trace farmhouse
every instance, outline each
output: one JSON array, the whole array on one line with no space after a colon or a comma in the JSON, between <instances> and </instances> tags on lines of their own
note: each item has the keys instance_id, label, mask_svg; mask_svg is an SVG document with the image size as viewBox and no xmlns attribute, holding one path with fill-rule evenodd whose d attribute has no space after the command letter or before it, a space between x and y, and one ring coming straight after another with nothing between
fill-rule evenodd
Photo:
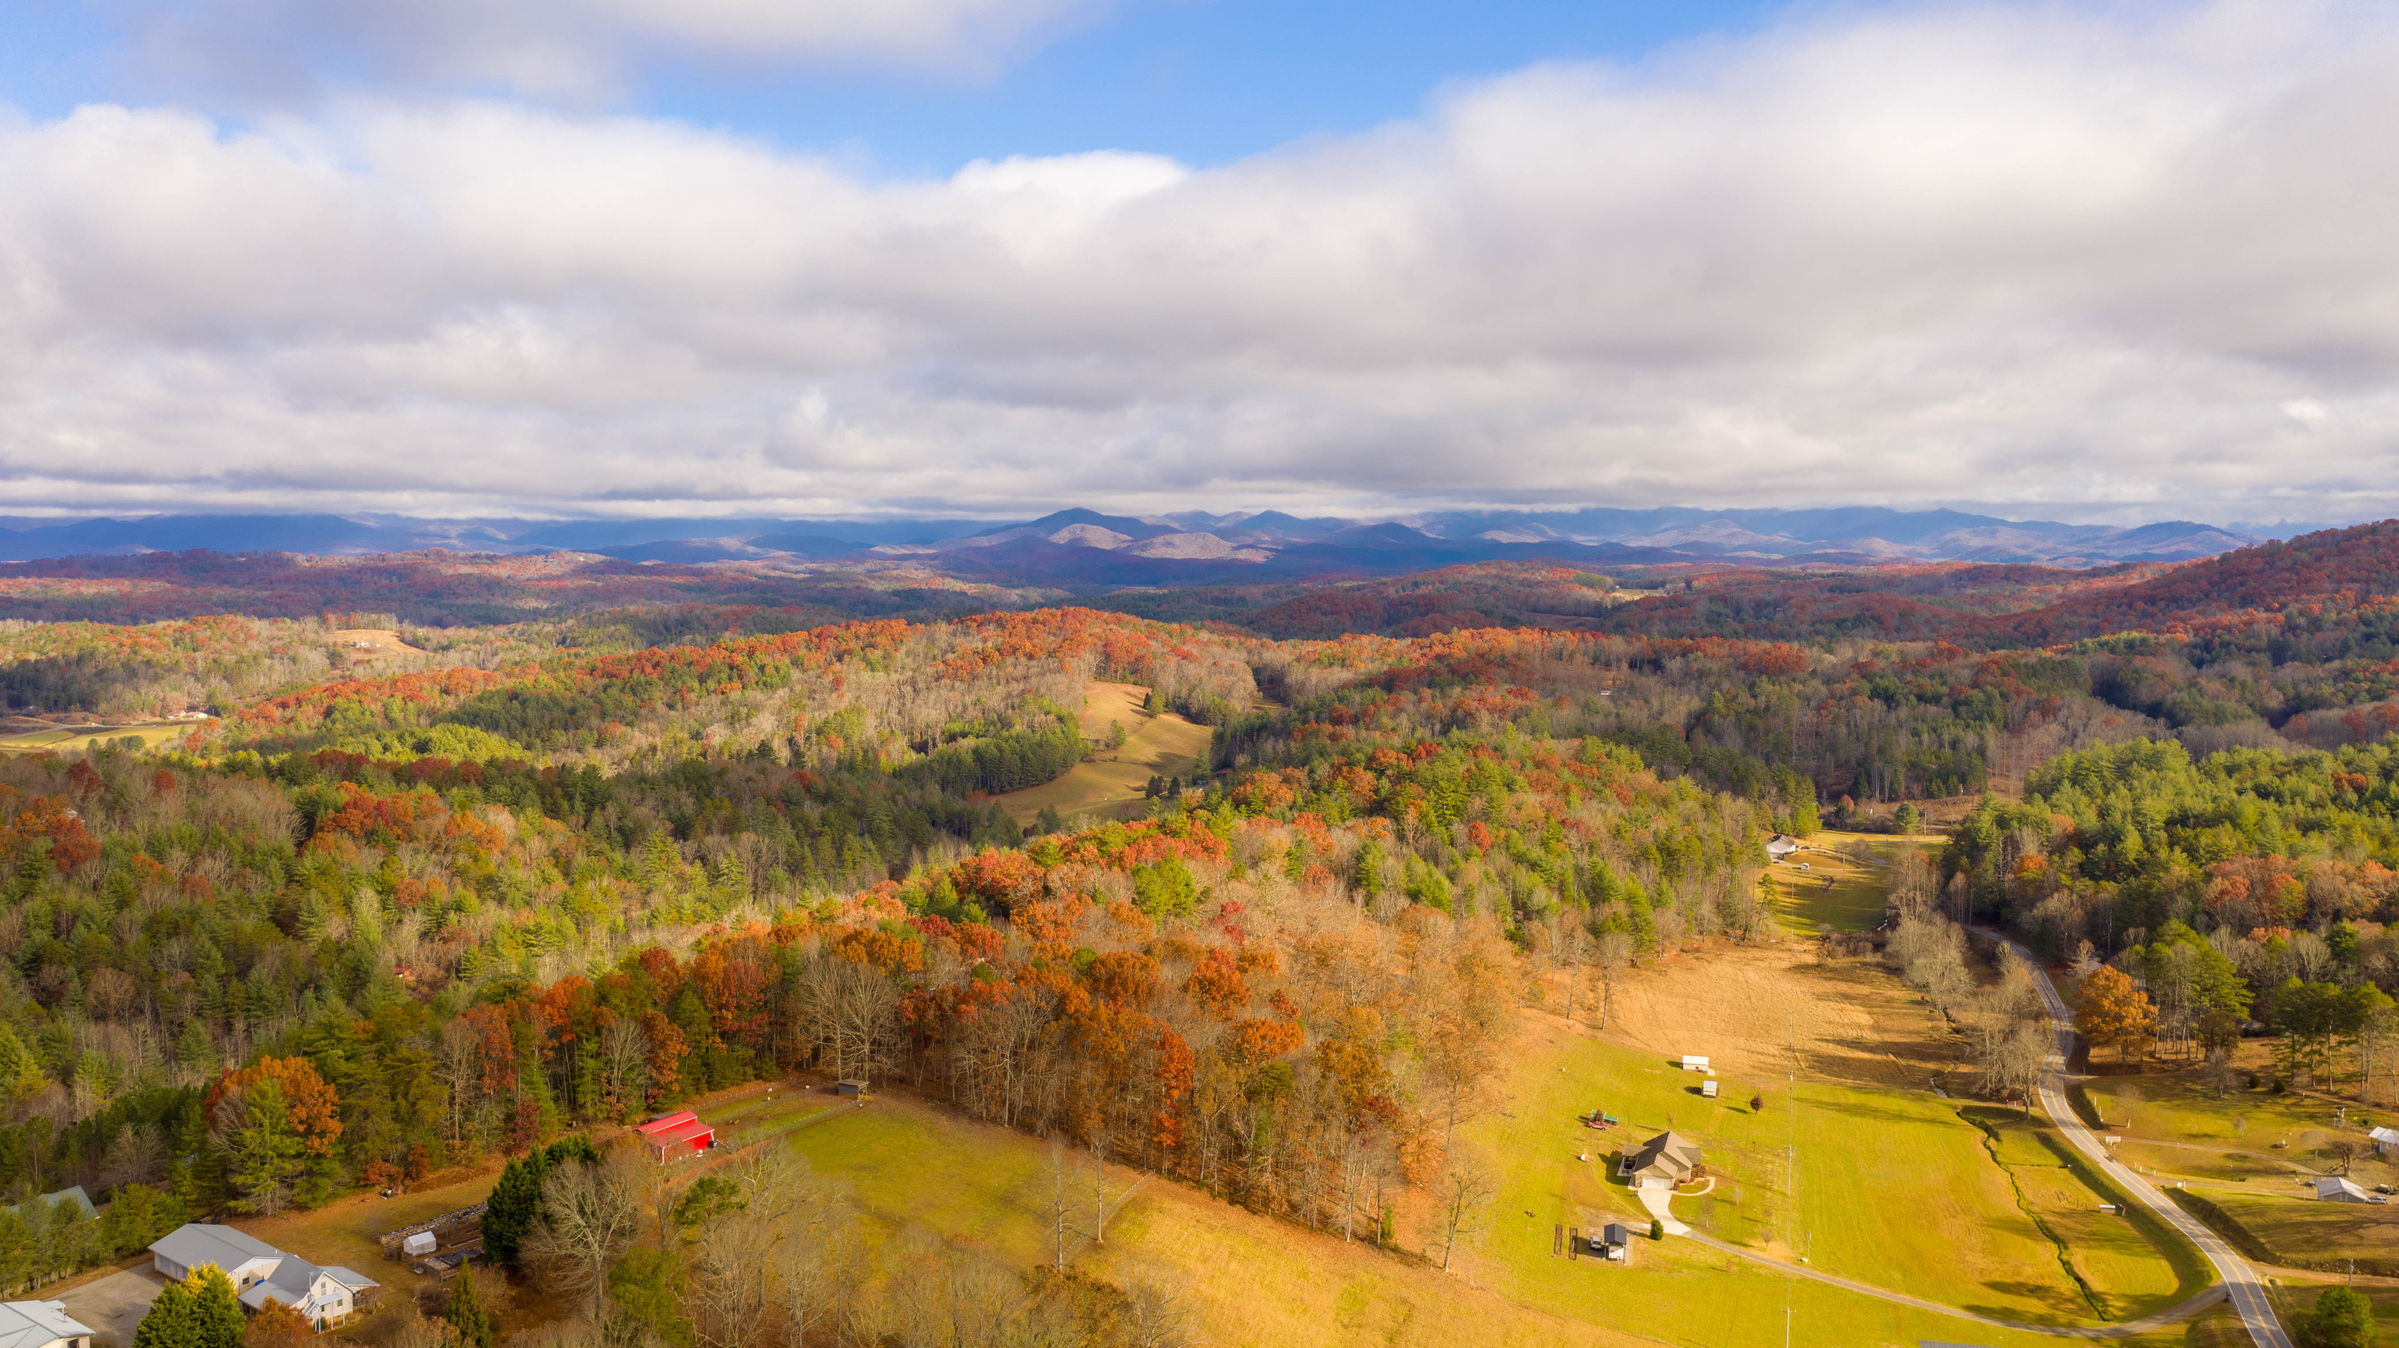
<instances>
[{"instance_id":1,"label":"farmhouse","mask_svg":"<svg viewBox=\"0 0 2399 1348\"><path fill-rule=\"evenodd\" d=\"M379 1285L342 1266L321 1267L287 1255L266 1278L241 1295L242 1304L250 1311L261 1310L270 1301L289 1306L320 1331L343 1324L353 1311L355 1294Z\"/></svg>"},{"instance_id":2,"label":"farmhouse","mask_svg":"<svg viewBox=\"0 0 2399 1348\"><path fill-rule=\"evenodd\" d=\"M2370 1130L2368 1136L2378 1154L2386 1156L2399 1155L2399 1129L2387 1127L2377 1127Z\"/></svg>"},{"instance_id":3,"label":"farmhouse","mask_svg":"<svg viewBox=\"0 0 2399 1348\"><path fill-rule=\"evenodd\" d=\"M1699 1145L1670 1131L1652 1138L1638 1149L1624 1154L1621 1159L1619 1173L1631 1179L1637 1188L1664 1188L1685 1182L1702 1169L1702 1154Z\"/></svg>"},{"instance_id":4,"label":"farmhouse","mask_svg":"<svg viewBox=\"0 0 2399 1348\"><path fill-rule=\"evenodd\" d=\"M203 1265L214 1265L233 1280L243 1305L254 1312L270 1301L293 1307L320 1331L344 1323L356 1308L356 1294L380 1284L342 1266L320 1267L286 1253L233 1228L214 1224L187 1223L150 1246L157 1273L179 1281Z\"/></svg>"},{"instance_id":5,"label":"farmhouse","mask_svg":"<svg viewBox=\"0 0 2399 1348\"><path fill-rule=\"evenodd\" d=\"M2316 1192L2318 1200L2357 1203L2375 1203L2385 1201L2381 1196L2370 1194L2360 1186L2349 1180L2341 1178L2324 1178L2316 1182Z\"/></svg>"},{"instance_id":6,"label":"farmhouse","mask_svg":"<svg viewBox=\"0 0 2399 1348\"><path fill-rule=\"evenodd\" d=\"M61 1301L24 1301L0 1303L0 1348L91 1348L95 1331L67 1316Z\"/></svg>"},{"instance_id":7,"label":"farmhouse","mask_svg":"<svg viewBox=\"0 0 2399 1348\"><path fill-rule=\"evenodd\" d=\"M1800 850L1801 844L1797 839L1788 835L1778 833L1769 838L1765 846L1770 862L1782 862Z\"/></svg>"}]
</instances>

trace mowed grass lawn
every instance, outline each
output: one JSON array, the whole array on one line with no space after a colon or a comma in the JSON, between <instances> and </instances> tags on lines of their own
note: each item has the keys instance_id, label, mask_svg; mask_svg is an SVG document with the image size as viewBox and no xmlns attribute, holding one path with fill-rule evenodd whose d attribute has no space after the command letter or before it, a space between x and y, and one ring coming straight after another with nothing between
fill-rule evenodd
<instances>
[{"instance_id":1,"label":"mowed grass lawn","mask_svg":"<svg viewBox=\"0 0 2399 1348\"><path fill-rule=\"evenodd\" d=\"M2024 1204L2064 1251L2064 1259L2114 1320L2137 1318L2200 1290L2214 1280L2214 1273L2196 1248L2175 1234L2154 1210L2135 1202L2100 1175L2038 1115L2029 1120L2014 1110L1968 1105L1959 1114L1987 1131L1996 1160L2007 1169ZM2119 1213L2101 1212L2102 1203L2118 1205Z\"/></svg>"},{"instance_id":2,"label":"mowed grass lawn","mask_svg":"<svg viewBox=\"0 0 2399 1348\"><path fill-rule=\"evenodd\" d=\"M1805 847L1788 860L1767 868L1774 886L1776 908L1789 930L1806 937L1825 931L1869 931L1883 920L1887 888L1885 868L1893 855L1905 845L1937 847L1944 838L1908 839L1895 835L1873 835L1826 830L1807 838ZM1852 845L1863 841L1870 850L1872 861L1862 866L1847 855Z\"/></svg>"},{"instance_id":3,"label":"mowed grass lawn","mask_svg":"<svg viewBox=\"0 0 2399 1348\"><path fill-rule=\"evenodd\" d=\"M1101 749L1052 782L992 797L1018 823L1032 821L1046 806L1067 820L1085 814L1134 819L1143 815L1149 803L1142 793L1152 775L1187 778L1204 763L1213 731L1171 712L1151 715L1140 710L1148 690L1137 685L1101 682L1089 685L1082 721L1085 738L1102 741L1114 723L1123 726L1128 738L1120 749Z\"/></svg>"},{"instance_id":4,"label":"mowed grass lawn","mask_svg":"<svg viewBox=\"0 0 2399 1348\"><path fill-rule=\"evenodd\" d=\"M1593 1279L1549 1253L1554 1225L1589 1227L1614 1219L1647 1220L1627 1189L1606 1176L1615 1152L1671 1125L1704 1146L1718 1189L1704 1199L1677 1198L1675 1212L1698 1230L1772 1254L1805 1256L1816 1269L1992 1316L2031 1323L2094 1324L2100 1318L2061 1264L2058 1246L2020 1205L2010 1174L1985 1151L1984 1134L1938 1097L1810 1083L1723 1081L1715 1102L1688 1093L1699 1078L1631 1049L1558 1031L1530 1039L1509 1077L1507 1109L1479 1121L1471 1133L1501 1159L1507 1178L1500 1218L1487 1247L1493 1285L1590 1317L1623 1323L1676 1322L1697 1342L1763 1342L1780 1332L1780 1276L1688 1242L1637 1243L1637 1267ZM2193 1252L2170 1256L2151 1246L2142 1226L2093 1224L2066 1233L2088 1243L2071 1253L2113 1320L2155 1313L2202 1289L2212 1280ZM2015 1341L2002 1331L1804 1282L1797 1294L1814 1307L1795 1335L1805 1342ZM2095 1211L2100 1200L2034 1140L2013 1136L2003 1146L2036 1191L2029 1200L2046 1219ZM1584 1129L1575 1117L1597 1106L1626 1120L1606 1134ZM1786 1147L1796 1140L1797 1203L1787 1176ZM1721 1290L1696 1294L1687 1282L1703 1273ZM1767 1098L1757 1114L1746 1103L1755 1089Z\"/></svg>"},{"instance_id":5,"label":"mowed grass lawn","mask_svg":"<svg viewBox=\"0 0 2399 1348\"><path fill-rule=\"evenodd\" d=\"M1513 1166L1488 1232L1446 1274L1410 1254L1391 1254L1240 1209L1160 1178L1145 1182L1111 1221L1105 1248L1082 1244L1070 1259L1102 1277L1120 1279L1145 1266L1179 1273L1190 1281L1211 1343L1247 1345L1392 1345L1398 1348L1498 1348L1669 1343L1694 1347L1779 1342L1786 1294L1793 1309L1793 1343L1858 1348L1947 1340L2013 1348L2055 1343L2050 1337L1985 1327L1780 1275L1686 1242L1638 1242L1631 1267L1551 1256L1549 1223L1522 1218L1547 1180ZM1034 1138L969 1121L939 1107L887 1095L871 1105L793 1132L789 1144L822 1174L844 1183L882 1238L917 1227L1023 1268L1049 1260L1049 1237L1041 1207L1046 1151ZM2143 1348L2185 1343L2180 1328L2119 1342ZM1422 1239L1403 1224L1399 1244L1412 1252ZM1113 1185L1134 1178L1117 1170Z\"/></svg>"},{"instance_id":6,"label":"mowed grass lawn","mask_svg":"<svg viewBox=\"0 0 2399 1348\"><path fill-rule=\"evenodd\" d=\"M1105 1246L1080 1245L1070 1262L1113 1280L1149 1266L1188 1278L1211 1343L1243 1345L1386 1344L1412 1348L1540 1348L1547 1345L1628 1345L1646 1341L1603 1324L1576 1322L1510 1301L1421 1262L1261 1216L1155 1177L1140 1186L1111 1221ZM886 1095L868 1106L790 1133L790 1145L823 1175L841 1182L885 1239L909 1227L928 1231L1021 1268L1048 1262L1051 1252L1040 1193L1047 1152L1035 1138L969 1121L941 1108ZM1111 1187L1130 1183L1134 1174L1113 1170Z\"/></svg>"},{"instance_id":7,"label":"mowed grass lawn","mask_svg":"<svg viewBox=\"0 0 2399 1348\"><path fill-rule=\"evenodd\" d=\"M2123 1138L2118 1155L2164 1174L2192 1179L2244 1182L2271 1193L2297 1192L2296 1178L2338 1172L2338 1161L2324 1148L2338 1138L2364 1148L2367 1140L2353 1118L2345 1129L2336 1122L2336 1104L2292 1092L2276 1095L2265 1089L2236 1089L2221 1097L2194 1072L2093 1078L2077 1088L2104 1125L2103 1132ZM2366 1185L2393 1182L2399 1169L2366 1153L2353 1161L2351 1177Z\"/></svg>"},{"instance_id":8,"label":"mowed grass lawn","mask_svg":"<svg viewBox=\"0 0 2399 1348\"><path fill-rule=\"evenodd\" d=\"M2300 1196L2296 1184L2288 1194L2208 1188L2203 1194L2278 1257L2317 1260L2362 1259L2399 1260L2399 1207L2322 1201Z\"/></svg>"}]
</instances>

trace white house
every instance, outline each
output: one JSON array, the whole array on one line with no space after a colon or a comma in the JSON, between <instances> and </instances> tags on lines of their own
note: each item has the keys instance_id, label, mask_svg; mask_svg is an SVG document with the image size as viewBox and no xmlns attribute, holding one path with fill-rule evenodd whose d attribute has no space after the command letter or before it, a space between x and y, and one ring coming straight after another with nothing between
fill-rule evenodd
<instances>
[{"instance_id":1,"label":"white house","mask_svg":"<svg viewBox=\"0 0 2399 1348\"><path fill-rule=\"evenodd\" d=\"M316 1266L294 1256L286 1256L268 1277L245 1292L240 1300L248 1310L260 1310L269 1300L293 1307L315 1328L322 1330L343 1324L355 1308L355 1294L379 1284L342 1266Z\"/></svg>"},{"instance_id":2,"label":"white house","mask_svg":"<svg viewBox=\"0 0 2399 1348\"><path fill-rule=\"evenodd\" d=\"M2385 1156L2399 1154L2399 1129L2387 1127L2377 1127L2370 1130L2368 1136L2378 1154Z\"/></svg>"},{"instance_id":3,"label":"white house","mask_svg":"<svg viewBox=\"0 0 2399 1348\"><path fill-rule=\"evenodd\" d=\"M179 1281L201 1265L214 1264L233 1280L243 1305L254 1312L270 1301L295 1308L319 1331L341 1324L355 1311L357 1294L380 1284L342 1266L319 1267L227 1226L193 1223L184 1225L149 1247L159 1274ZM0 1348L18 1348L2 1342Z\"/></svg>"},{"instance_id":4,"label":"white house","mask_svg":"<svg viewBox=\"0 0 2399 1348\"><path fill-rule=\"evenodd\" d=\"M92 1348L94 1330L67 1316L61 1301L24 1301L0 1303L0 1348Z\"/></svg>"}]
</instances>

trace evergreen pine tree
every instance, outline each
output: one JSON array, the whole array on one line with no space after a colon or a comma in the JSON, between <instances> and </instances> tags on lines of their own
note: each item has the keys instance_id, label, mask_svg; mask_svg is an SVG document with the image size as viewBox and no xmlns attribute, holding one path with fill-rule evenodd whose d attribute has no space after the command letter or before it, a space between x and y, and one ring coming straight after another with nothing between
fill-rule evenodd
<instances>
[{"instance_id":1,"label":"evergreen pine tree","mask_svg":"<svg viewBox=\"0 0 2399 1348\"><path fill-rule=\"evenodd\" d=\"M280 1086L271 1078L264 1078L246 1087L241 1123L230 1137L232 1159L229 1178L242 1196L239 1207L271 1215L279 1211L304 1169L305 1142L290 1120L289 1107Z\"/></svg>"},{"instance_id":2,"label":"evergreen pine tree","mask_svg":"<svg viewBox=\"0 0 2399 1348\"><path fill-rule=\"evenodd\" d=\"M182 1282L169 1282L161 1289L137 1327L133 1342L134 1348L197 1348L196 1324L191 1293Z\"/></svg>"},{"instance_id":3,"label":"evergreen pine tree","mask_svg":"<svg viewBox=\"0 0 2399 1348\"><path fill-rule=\"evenodd\" d=\"M546 1172L545 1155L537 1150L520 1159L509 1161L491 1193L480 1224L487 1257L497 1264L515 1263L520 1245L538 1214L541 1182Z\"/></svg>"},{"instance_id":4,"label":"evergreen pine tree","mask_svg":"<svg viewBox=\"0 0 2399 1348\"><path fill-rule=\"evenodd\" d=\"M480 1303L471 1270L460 1269L444 1317L449 1325L448 1348L496 1348L496 1327Z\"/></svg>"}]
</instances>

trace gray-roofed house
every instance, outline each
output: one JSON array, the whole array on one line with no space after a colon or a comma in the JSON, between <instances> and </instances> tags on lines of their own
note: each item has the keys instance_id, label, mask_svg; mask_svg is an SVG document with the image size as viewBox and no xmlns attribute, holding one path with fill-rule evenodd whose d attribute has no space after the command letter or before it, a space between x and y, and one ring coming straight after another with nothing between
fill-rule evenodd
<instances>
[{"instance_id":1,"label":"gray-roofed house","mask_svg":"<svg viewBox=\"0 0 2399 1348\"><path fill-rule=\"evenodd\" d=\"M2399 1130L2388 1127L2377 1127L2369 1130L2368 1137L2378 1155L2390 1155L2399 1154Z\"/></svg>"},{"instance_id":2,"label":"gray-roofed house","mask_svg":"<svg viewBox=\"0 0 2399 1348\"><path fill-rule=\"evenodd\" d=\"M1629 1177L1638 1188L1671 1187L1691 1178L1702 1166L1702 1153L1698 1144L1671 1131L1653 1137L1638 1149L1623 1154L1619 1174Z\"/></svg>"},{"instance_id":3,"label":"gray-roofed house","mask_svg":"<svg viewBox=\"0 0 2399 1348\"><path fill-rule=\"evenodd\" d=\"M1780 862L1795 854L1801 847L1799 840L1788 835L1778 833L1770 837L1765 846L1770 862Z\"/></svg>"},{"instance_id":4,"label":"gray-roofed house","mask_svg":"<svg viewBox=\"0 0 2399 1348\"><path fill-rule=\"evenodd\" d=\"M53 1208L59 1200L64 1200L76 1207L83 1218L97 1218L96 1209L81 1184L40 1196L30 1202ZM25 1205L11 1205L5 1209L11 1212L20 1212Z\"/></svg>"},{"instance_id":5,"label":"gray-roofed house","mask_svg":"<svg viewBox=\"0 0 2399 1348\"><path fill-rule=\"evenodd\" d=\"M91 1348L95 1331L68 1316L61 1301L20 1301L0 1303L0 1348Z\"/></svg>"},{"instance_id":6,"label":"gray-roofed house","mask_svg":"<svg viewBox=\"0 0 2399 1348\"><path fill-rule=\"evenodd\" d=\"M267 1278L248 1289L240 1299L248 1310L261 1310L269 1300L293 1307L319 1331L343 1324L355 1308L356 1293L379 1286L376 1282L342 1266L317 1266L287 1254Z\"/></svg>"},{"instance_id":7,"label":"gray-roofed house","mask_svg":"<svg viewBox=\"0 0 2399 1348\"><path fill-rule=\"evenodd\" d=\"M343 1266L316 1266L229 1226L194 1223L184 1225L149 1247L158 1273L179 1280L201 1265L214 1264L234 1280L243 1305L253 1312L270 1300L296 1309L319 1331L344 1323L357 1307L357 1295L380 1284Z\"/></svg>"},{"instance_id":8,"label":"gray-roofed house","mask_svg":"<svg viewBox=\"0 0 2399 1348\"><path fill-rule=\"evenodd\" d=\"M232 1278L238 1291L245 1291L262 1281L289 1257L282 1251L227 1225L187 1223L149 1246L157 1273L179 1281L204 1264L213 1264Z\"/></svg>"}]
</instances>

